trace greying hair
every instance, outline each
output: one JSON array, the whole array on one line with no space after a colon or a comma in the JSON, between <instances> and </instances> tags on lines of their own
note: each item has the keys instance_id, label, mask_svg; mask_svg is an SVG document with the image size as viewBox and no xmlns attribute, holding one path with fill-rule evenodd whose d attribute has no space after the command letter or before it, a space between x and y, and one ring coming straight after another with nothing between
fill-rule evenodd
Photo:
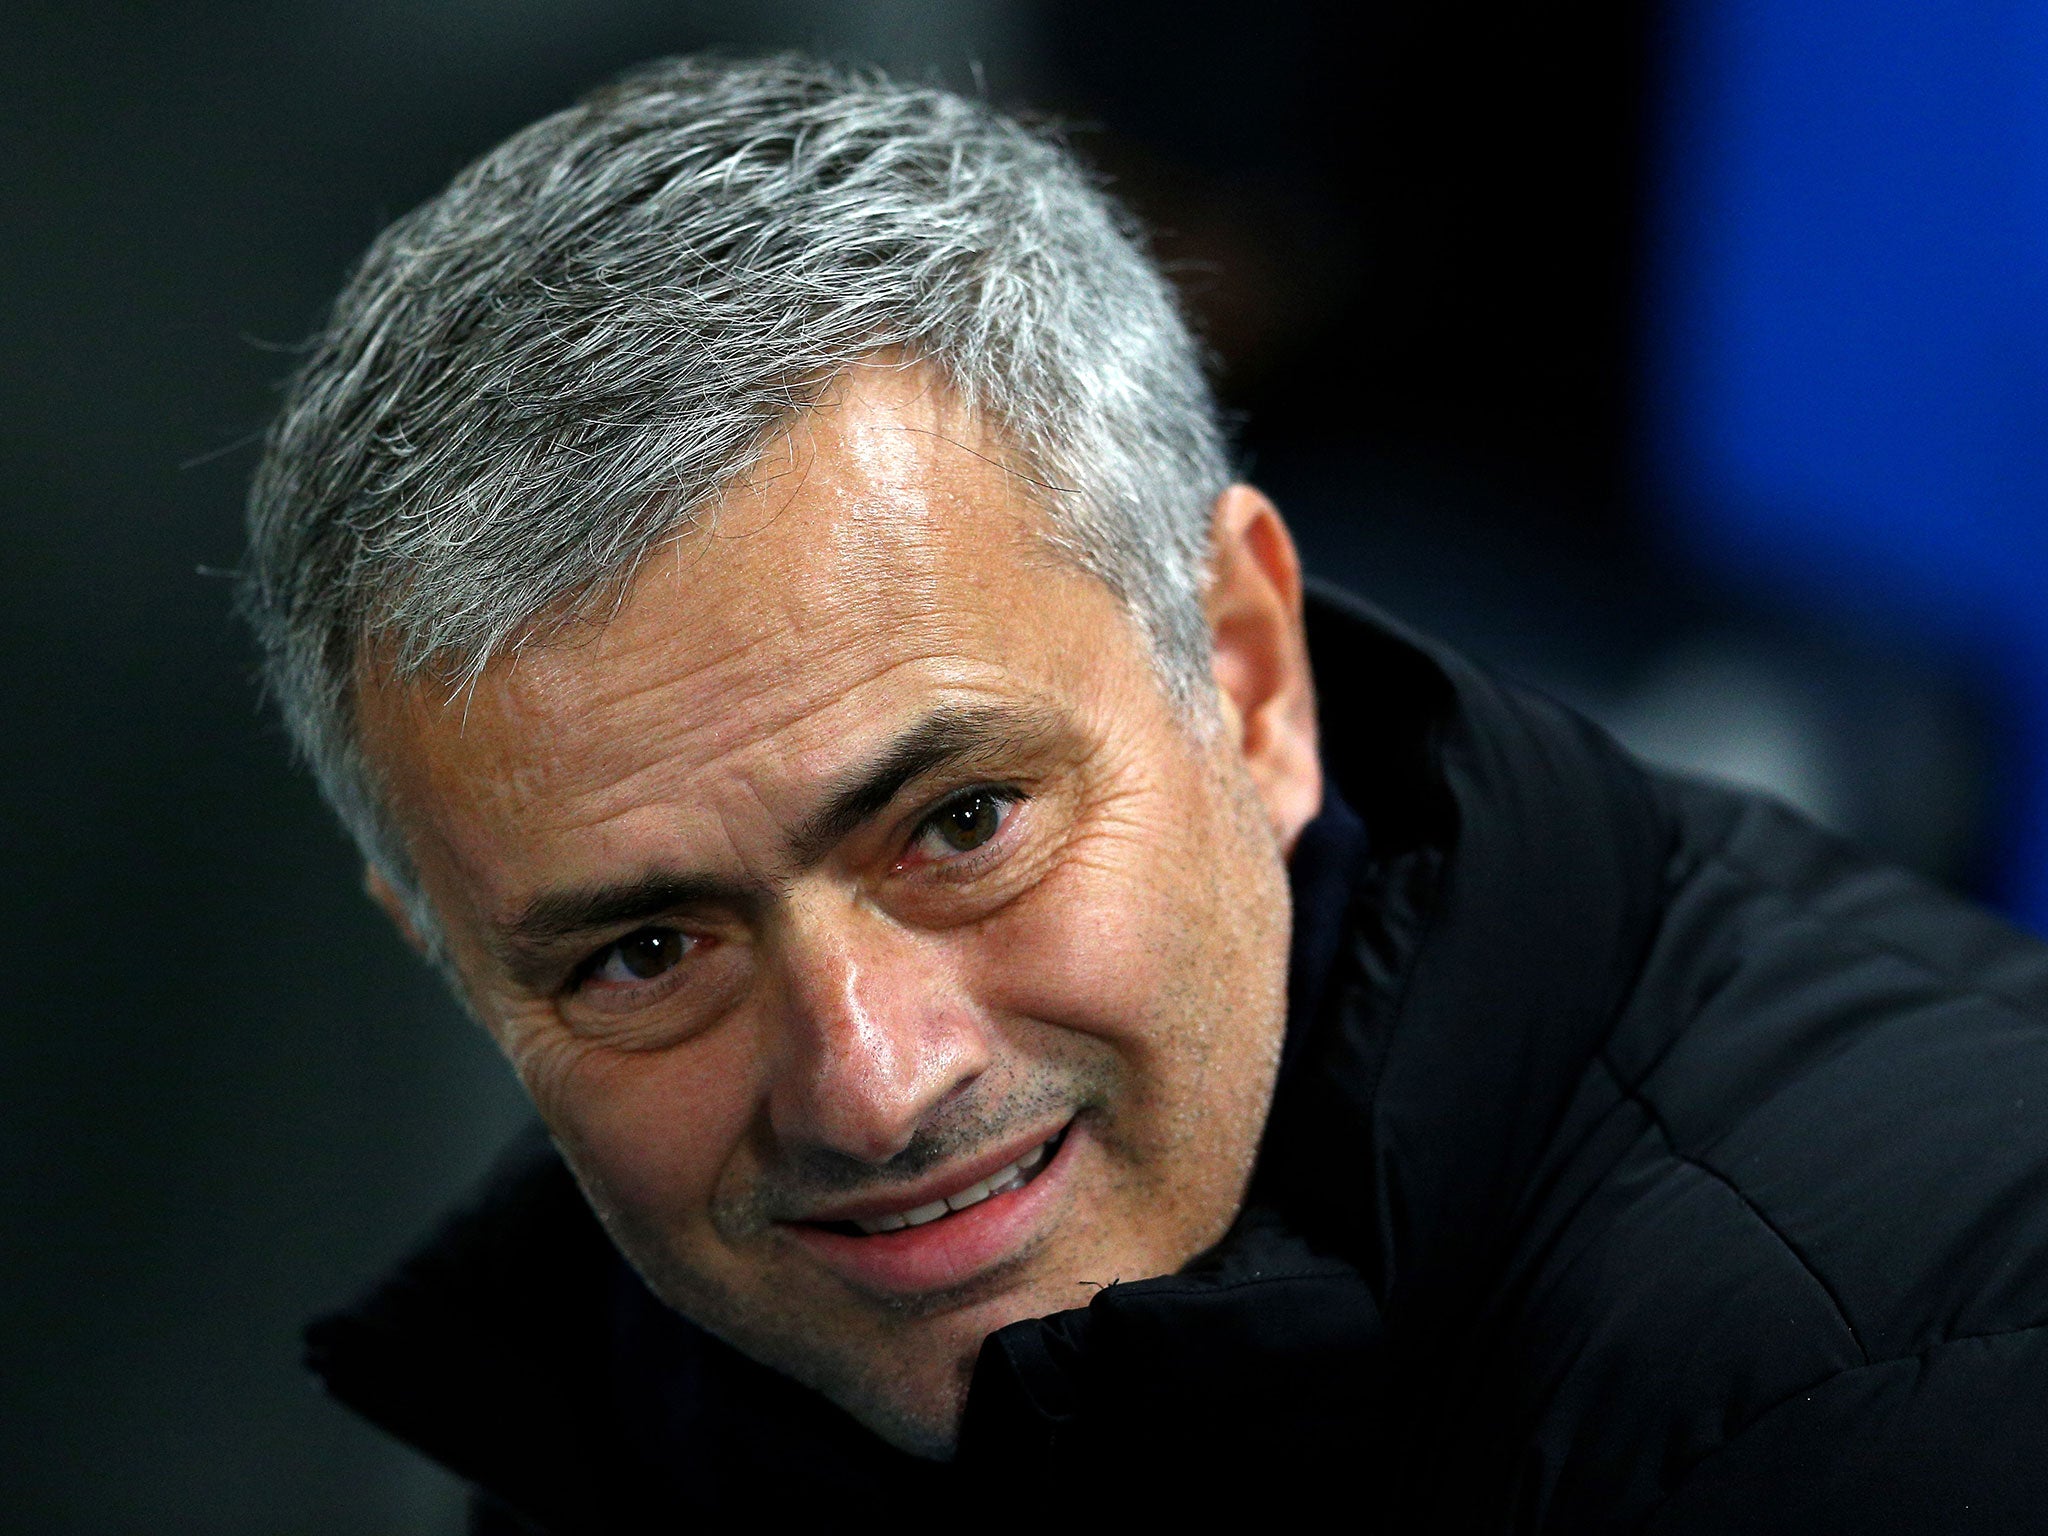
<instances>
[{"instance_id":1,"label":"greying hair","mask_svg":"<svg viewBox=\"0 0 2048 1536\"><path fill-rule=\"evenodd\" d=\"M266 683L324 793L371 862L407 901L423 936L436 931L356 731L355 688L369 665L401 681L430 675L458 688L533 632L618 587L650 550L685 528L838 373L883 351L925 364L997 431L1037 486L1056 543L1120 597L1149 644L1170 696L1192 713L1212 694L1202 605L1210 505L1229 479L1224 447L1197 351L1169 288L1120 214L1057 142L960 96L784 57L740 64L678 58L647 65L514 136L374 241L290 385L251 489L244 605L264 651Z\"/></svg>"}]
</instances>

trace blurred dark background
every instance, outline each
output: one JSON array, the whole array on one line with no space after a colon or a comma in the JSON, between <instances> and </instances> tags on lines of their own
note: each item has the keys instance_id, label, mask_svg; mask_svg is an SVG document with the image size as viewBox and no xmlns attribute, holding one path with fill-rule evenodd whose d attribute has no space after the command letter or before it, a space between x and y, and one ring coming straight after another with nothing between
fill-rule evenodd
<instances>
[{"instance_id":1,"label":"blurred dark background","mask_svg":"<svg viewBox=\"0 0 2048 1536\"><path fill-rule=\"evenodd\" d=\"M239 502L276 379L369 236L497 139L630 62L667 51L800 48L934 78L1056 116L1153 229L1211 344L1251 475L1279 496L1314 568L1586 709L1648 755L1761 785L1925 872L2048 928L2048 45L2048 10L2018 4L1811 0L1237 6L1065 0L495 0L14 6L5 25L0 453L0 849L7 1004L0 1025L0 1529L34 1532L455 1531L456 1490L322 1400L295 1365L300 1320L363 1284L475 1174L522 1114L510 1077L359 896L352 858L256 706L222 571L239 558Z\"/></svg>"}]
</instances>

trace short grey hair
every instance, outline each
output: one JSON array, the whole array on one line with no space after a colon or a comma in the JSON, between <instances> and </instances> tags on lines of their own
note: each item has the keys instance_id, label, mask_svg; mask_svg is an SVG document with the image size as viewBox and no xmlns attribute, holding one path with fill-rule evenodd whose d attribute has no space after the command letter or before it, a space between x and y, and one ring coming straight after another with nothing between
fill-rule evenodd
<instances>
[{"instance_id":1,"label":"short grey hair","mask_svg":"<svg viewBox=\"0 0 2048 1536\"><path fill-rule=\"evenodd\" d=\"M322 790L369 860L407 901L423 934L435 931L356 729L355 688L371 663L402 681L431 675L459 687L543 625L613 590L650 550L685 529L837 373L884 351L930 366L1027 467L1059 546L1118 595L1148 642L1168 692L1187 711L1213 699L1203 607L1210 506L1229 480L1226 451L1198 350L1169 287L1128 220L1058 141L955 94L785 57L738 63L681 58L646 65L506 141L374 241L289 385L252 485L243 605L262 647L265 682Z\"/></svg>"}]
</instances>

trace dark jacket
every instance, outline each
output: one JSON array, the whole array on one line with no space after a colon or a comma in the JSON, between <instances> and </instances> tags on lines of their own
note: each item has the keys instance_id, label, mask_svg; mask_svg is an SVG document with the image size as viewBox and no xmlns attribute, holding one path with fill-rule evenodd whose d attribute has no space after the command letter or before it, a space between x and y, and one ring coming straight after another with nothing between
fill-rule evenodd
<instances>
[{"instance_id":1,"label":"dark jacket","mask_svg":"<svg viewBox=\"0 0 2048 1536\"><path fill-rule=\"evenodd\" d=\"M312 1361L337 1396L476 1484L480 1530L687 1529L692 1510L815 1508L841 1517L873 1498L902 1513L1077 1508L1104 1489L1224 1502L1342 1496L1348 1525L1361 1530L1715 1533L2048 1531L2048 949L1758 799L1646 771L1585 722L1340 599L1319 598L1309 616L1333 799L1296 854L1297 937L1287 1055L1246 1211L1227 1240L1180 1275L1112 1285L1083 1309L1002 1329L983 1349L955 1464L915 1462L654 1303L612 1250L544 1141L519 1152L487 1192L366 1302L311 1331Z\"/></svg>"}]
</instances>

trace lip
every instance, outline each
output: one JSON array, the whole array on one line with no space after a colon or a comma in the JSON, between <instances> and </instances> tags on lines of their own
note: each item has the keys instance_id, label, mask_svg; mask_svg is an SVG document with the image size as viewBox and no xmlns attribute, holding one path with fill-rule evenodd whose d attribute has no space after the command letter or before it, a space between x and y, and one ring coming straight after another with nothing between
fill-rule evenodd
<instances>
[{"instance_id":1,"label":"lip","mask_svg":"<svg viewBox=\"0 0 2048 1536\"><path fill-rule=\"evenodd\" d=\"M1063 1199L1078 1135L1072 1123L945 1171L944 1175L861 1200L844 1202L801 1222L782 1222L780 1230L855 1290L895 1298L909 1298L957 1288L1022 1253L1043 1230L1048 1213ZM1054 1137L1062 1138L1037 1173L1024 1187L988 1197L974 1205L918 1227L856 1237L812 1224L823 1221L849 1221L903 1211L964 1188L1007 1166Z\"/></svg>"},{"instance_id":2,"label":"lip","mask_svg":"<svg viewBox=\"0 0 2048 1536\"><path fill-rule=\"evenodd\" d=\"M809 1223L857 1221L913 1209L965 1189L1001 1170L1062 1133L1064 1126L1042 1131L943 1170L914 1183L890 1187L862 1197L828 1205L805 1214L800 1220Z\"/></svg>"}]
</instances>

